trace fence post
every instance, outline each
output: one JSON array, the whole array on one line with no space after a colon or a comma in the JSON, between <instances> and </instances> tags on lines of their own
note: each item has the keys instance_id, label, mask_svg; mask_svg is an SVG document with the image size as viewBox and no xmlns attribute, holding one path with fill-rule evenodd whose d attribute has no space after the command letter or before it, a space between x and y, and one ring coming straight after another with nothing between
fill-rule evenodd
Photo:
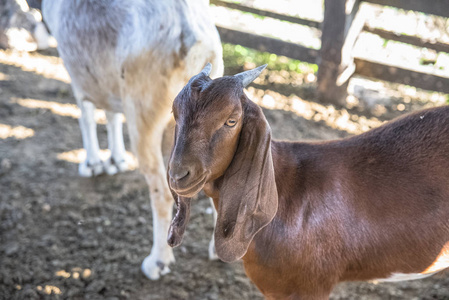
<instances>
[{"instance_id":1,"label":"fence post","mask_svg":"<svg viewBox=\"0 0 449 300\"><path fill-rule=\"evenodd\" d=\"M360 0L325 0L325 8L322 32L322 40L318 73L318 97L320 101L344 106L347 93L347 88L349 79L355 71L355 65L353 61L351 53L354 44L365 23L366 18L365 9L363 13L359 13Z\"/></svg>"}]
</instances>

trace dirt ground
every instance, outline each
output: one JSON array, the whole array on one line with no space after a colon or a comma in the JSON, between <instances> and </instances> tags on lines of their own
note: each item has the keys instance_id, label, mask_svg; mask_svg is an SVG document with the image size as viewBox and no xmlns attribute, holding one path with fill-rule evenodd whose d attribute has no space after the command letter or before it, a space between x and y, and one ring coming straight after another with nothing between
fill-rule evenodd
<instances>
[{"instance_id":1,"label":"dirt ground","mask_svg":"<svg viewBox=\"0 0 449 300\"><path fill-rule=\"evenodd\" d=\"M200 197L192 207L191 221L182 246L175 249L176 263L171 268L172 272L158 281L153 282L145 278L140 271L141 262L151 249L152 224L148 189L142 176L136 170L110 177L105 176L89 179L78 177L76 160L81 158L81 138L77 117L79 113L75 106L67 76L62 69L61 62L54 50L40 53L22 54L0 51L0 299L263 299L258 290L247 278L240 262L230 264L208 261L208 244L213 228L211 211L207 199ZM352 86L353 94L348 100L349 110L313 103L313 77L279 72L268 72L248 90L257 102L270 109L264 109L275 137L285 139L335 139L357 133L379 125L383 121L412 110L443 103L442 96L430 95L393 86L371 86L361 79ZM336 288L330 299L449 299L449 274L439 274L428 279L392 284L358 283L343 283ZM101 148L107 148L106 128L102 123L98 127Z\"/></svg>"}]
</instances>

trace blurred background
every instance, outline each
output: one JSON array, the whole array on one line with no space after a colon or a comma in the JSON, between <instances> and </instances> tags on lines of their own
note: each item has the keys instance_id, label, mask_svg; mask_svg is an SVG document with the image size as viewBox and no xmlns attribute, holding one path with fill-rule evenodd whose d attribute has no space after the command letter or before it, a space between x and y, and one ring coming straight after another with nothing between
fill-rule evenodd
<instances>
[{"instance_id":1,"label":"blurred background","mask_svg":"<svg viewBox=\"0 0 449 300\"><path fill-rule=\"evenodd\" d=\"M149 281L140 272L140 264L151 248L151 210L146 182L137 170L112 176L79 178L76 165L85 159L78 122L80 114L70 87L70 79L56 50L56 41L50 37L47 44L39 44L27 24L41 21L40 13L19 2L21 6L0 10L0 146L0 299L262 299L261 295L245 275L241 262L230 264L208 261L208 242L213 229L211 210L208 200L200 196L192 207L191 221L182 246L175 249L176 263L171 267L172 272L156 282ZM324 140L340 138L364 132L398 116L418 109L446 104L449 98L449 4L444 1L409 0L325 1L317 0L262 0L230 1L212 0L210 9L223 41L225 74L230 75L267 63L268 67L247 90L248 96L262 107L276 139L303 140ZM345 283L338 286L330 299L449 299L449 275L441 273L427 279L392 284L362 283ZM107 148L104 111L96 110L100 148ZM128 152L128 161L135 170L138 166L133 155ZM13 9L23 11L12 22L10 17ZM39 9L39 1L29 1L30 6ZM108 150L101 153L108 158ZM127 147L129 143L125 128Z\"/></svg>"}]
</instances>

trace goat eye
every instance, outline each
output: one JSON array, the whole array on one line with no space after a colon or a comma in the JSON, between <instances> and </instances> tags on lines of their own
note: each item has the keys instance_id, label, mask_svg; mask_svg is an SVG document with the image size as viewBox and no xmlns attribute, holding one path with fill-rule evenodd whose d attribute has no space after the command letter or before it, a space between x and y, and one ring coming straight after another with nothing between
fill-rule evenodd
<instances>
[{"instance_id":1,"label":"goat eye","mask_svg":"<svg viewBox=\"0 0 449 300\"><path fill-rule=\"evenodd\" d=\"M233 127L236 125L237 121L234 119L228 119L225 124L226 126Z\"/></svg>"}]
</instances>

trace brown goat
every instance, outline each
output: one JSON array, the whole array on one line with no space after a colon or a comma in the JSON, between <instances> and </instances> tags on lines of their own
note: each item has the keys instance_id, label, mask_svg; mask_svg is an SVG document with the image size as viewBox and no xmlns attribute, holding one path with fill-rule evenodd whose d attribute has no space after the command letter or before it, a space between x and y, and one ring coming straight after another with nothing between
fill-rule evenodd
<instances>
[{"instance_id":1,"label":"brown goat","mask_svg":"<svg viewBox=\"0 0 449 300\"><path fill-rule=\"evenodd\" d=\"M230 262L243 257L246 273L268 299L327 299L334 286L341 281L382 279L392 281L421 278L449 267L449 106L434 108L410 114L363 134L340 140L311 143L272 141L269 126L260 108L244 95L243 88L257 77L265 66L232 76L211 80L208 76L210 64L199 74L192 78L176 98L172 108L176 120L175 143L169 165L168 180L178 205L178 211L172 223L168 240L171 246L180 245L189 216L190 198L202 189L213 199L218 213L215 236L217 254L223 261Z\"/></svg>"}]
</instances>

